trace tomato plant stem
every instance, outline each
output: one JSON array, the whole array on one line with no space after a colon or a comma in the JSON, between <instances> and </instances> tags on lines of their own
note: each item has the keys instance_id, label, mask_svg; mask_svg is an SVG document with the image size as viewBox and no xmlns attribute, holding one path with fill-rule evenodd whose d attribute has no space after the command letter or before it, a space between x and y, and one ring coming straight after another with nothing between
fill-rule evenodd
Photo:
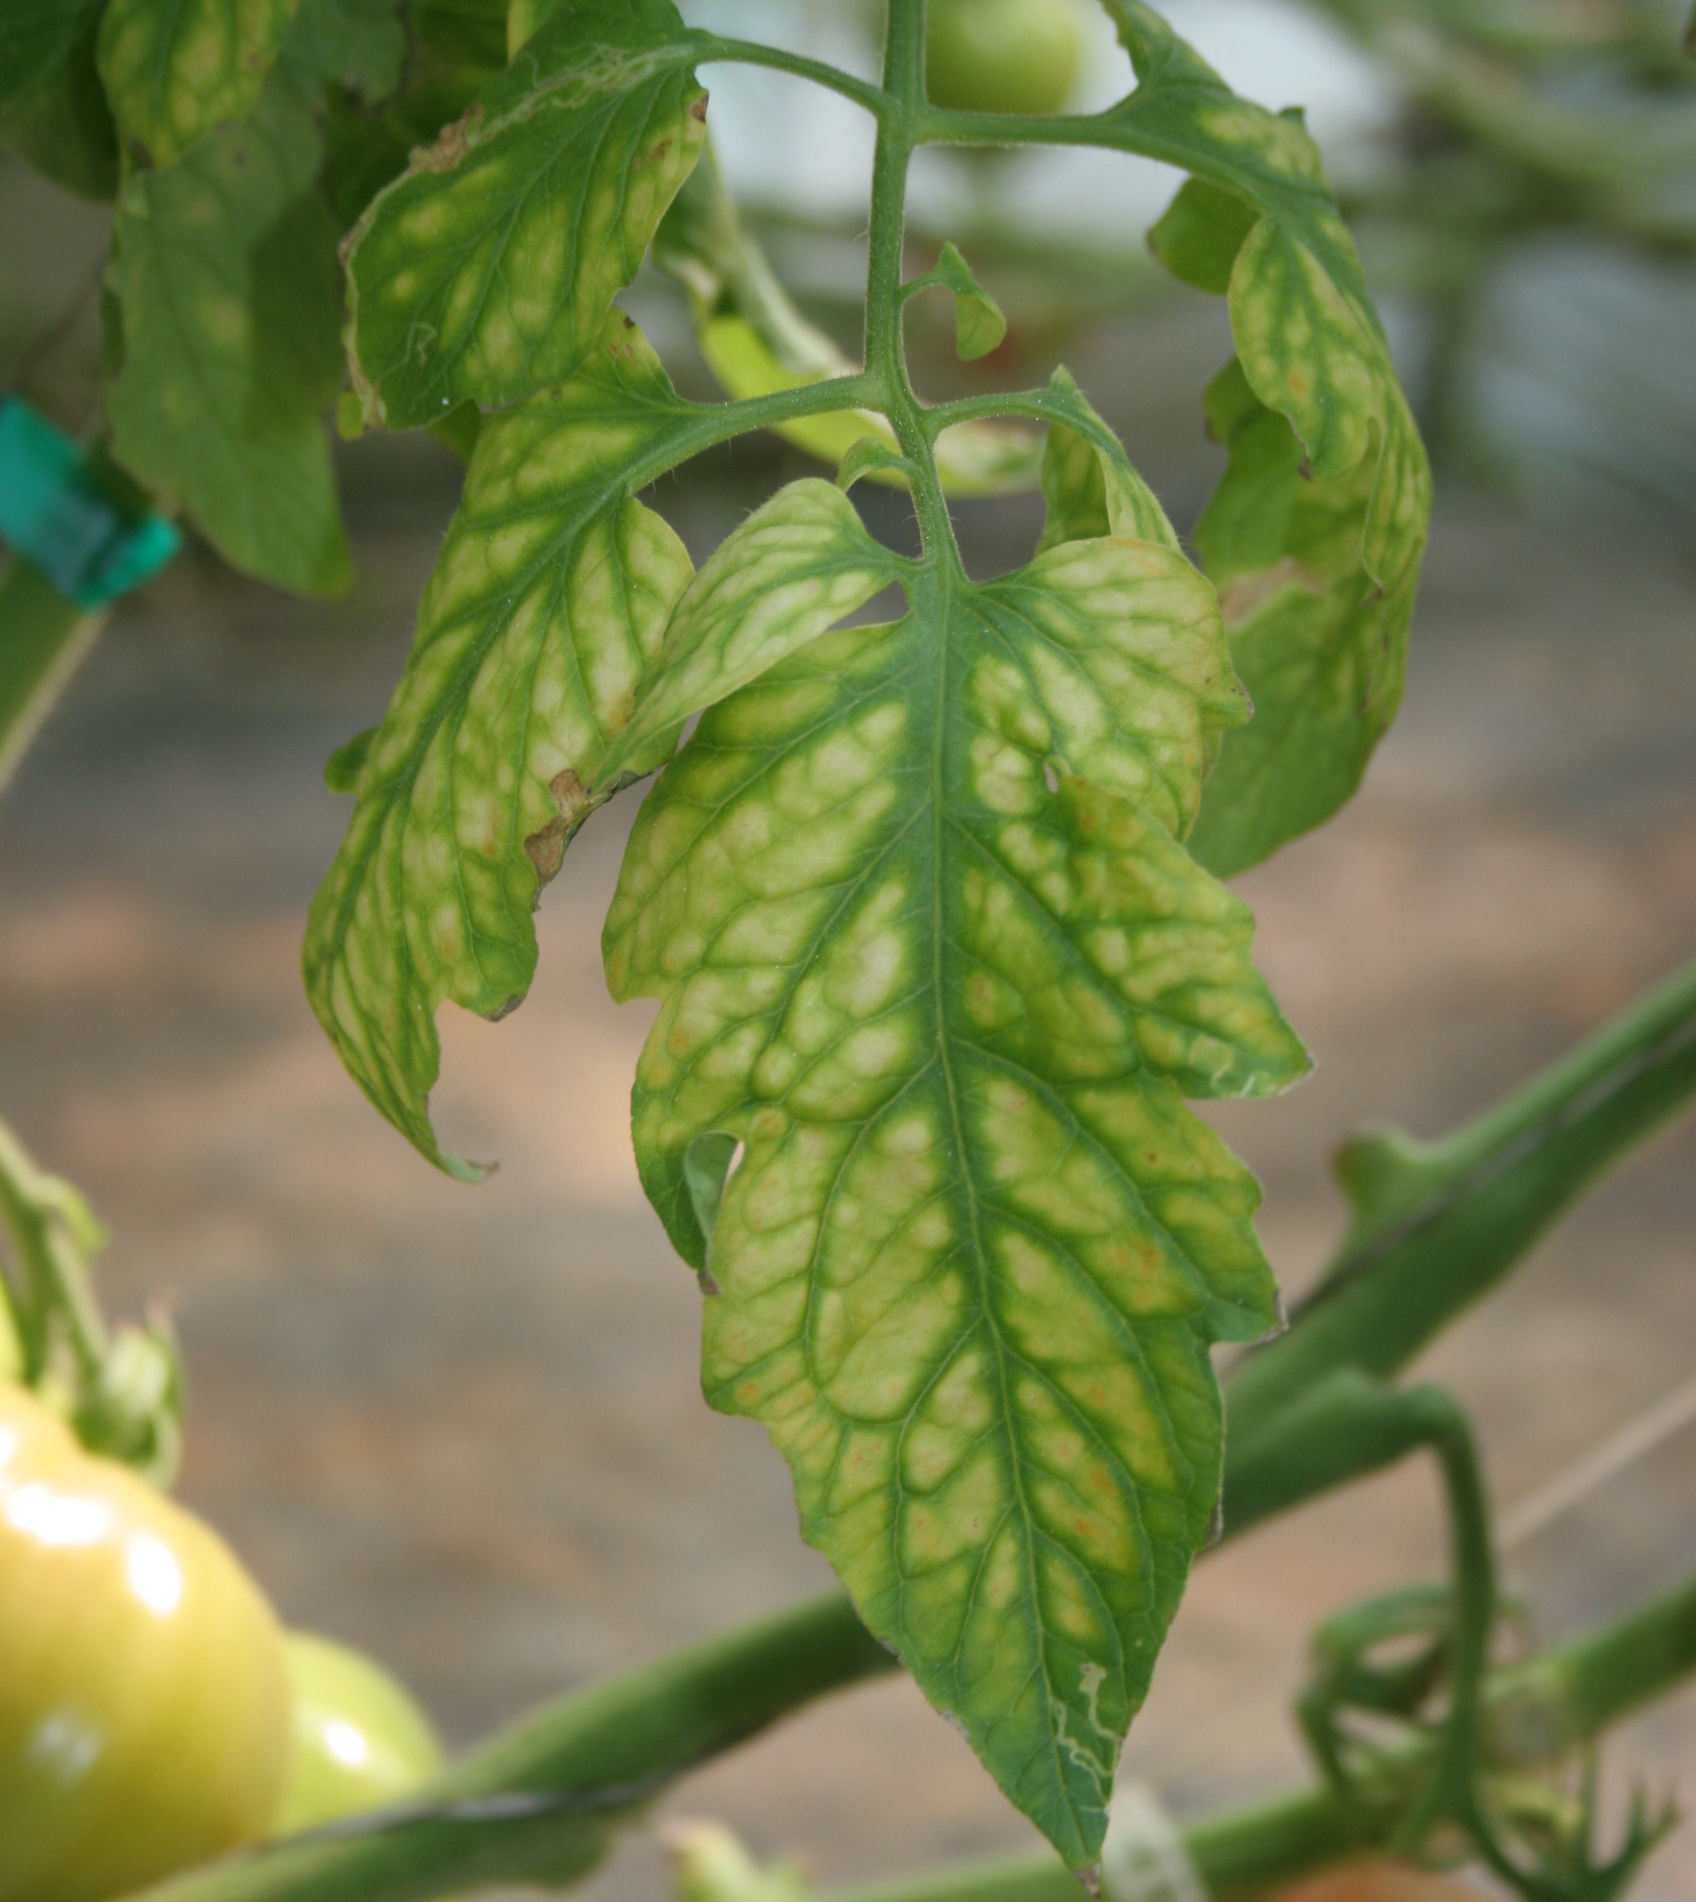
<instances>
[{"instance_id":1,"label":"tomato plant stem","mask_svg":"<svg viewBox=\"0 0 1696 1902\"><path fill-rule=\"evenodd\" d=\"M1587 1739L1696 1674L1696 1577L1621 1618L1524 1664L1493 1674L1487 1688L1486 1707L1500 1709L1529 1690L1553 1702L1565 1736L1576 1743ZM1387 1802L1380 1813L1348 1806L1327 1786L1311 1786L1259 1803L1203 1815L1182 1828L1182 1841L1207 1894L1219 1902L1243 1902L1385 1844L1399 1820L1398 1806ZM1052 1856L1024 1855L958 1865L914 1878L828 1891L820 1902L1076 1902L1078 1880ZM1409 1754L1410 1782L1428 1748Z\"/></svg>"},{"instance_id":2,"label":"tomato plant stem","mask_svg":"<svg viewBox=\"0 0 1696 1902\"><path fill-rule=\"evenodd\" d=\"M4 789L41 723L88 650L105 618L104 611L87 611L59 594L34 566L16 556L0 583L0 621L6 636L0 647L0 790Z\"/></svg>"},{"instance_id":3,"label":"tomato plant stem","mask_svg":"<svg viewBox=\"0 0 1696 1902\"><path fill-rule=\"evenodd\" d=\"M886 92L827 63L761 43L714 35L705 39L698 57L701 65L723 60L760 66L809 80L850 100L873 114L881 115L890 103Z\"/></svg>"},{"instance_id":4,"label":"tomato plant stem","mask_svg":"<svg viewBox=\"0 0 1696 1902\"><path fill-rule=\"evenodd\" d=\"M195 1872L147 1892L153 1902L409 1902L481 1882L567 1883L584 1875L667 1783L815 1697L894 1669L894 1661L860 1626L844 1596L831 1594L570 1695L490 1741L422 1791L416 1807L376 1814ZM1696 1581L1695 1577L1621 1619L1489 1679L1486 1703L1494 1711L1532 1691L1575 1741L1591 1735L1696 1674ZM1349 1810L1328 1788L1310 1787L1196 1819L1183 1830L1184 1842L1211 1895L1232 1902L1338 1862L1387 1839L1397 1822L1398 1805ZM910 1879L830 1892L828 1902L1076 1902L1078 1880L1053 1856L1022 1856L959 1866ZM1409 1754L1410 1779L1428 1758L1428 1745Z\"/></svg>"},{"instance_id":5,"label":"tomato plant stem","mask_svg":"<svg viewBox=\"0 0 1696 1902\"><path fill-rule=\"evenodd\" d=\"M1347 1365L1384 1377L1401 1369L1450 1321L1504 1278L1560 1214L1607 1171L1696 1097L1696 964L1690 964L1487 1113L1433 1144L1382 1138L1345 1152L1344 1169L1362 1213L1329 1273L1283 1337L1247 1357L1228 1385L1231 1435L1245 1441L1330 1372Z\"/></svg>"}]
</instances>

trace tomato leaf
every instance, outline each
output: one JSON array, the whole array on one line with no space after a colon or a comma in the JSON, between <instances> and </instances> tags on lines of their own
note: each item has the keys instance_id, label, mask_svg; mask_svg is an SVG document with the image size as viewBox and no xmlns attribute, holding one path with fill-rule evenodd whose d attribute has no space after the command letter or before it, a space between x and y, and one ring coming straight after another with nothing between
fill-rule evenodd
<instances>
[{"instance_id":1,"label":"tomato leaf","mask_svg":"<svg viewBox=\"0 0 1696 1902\"><path fill-rule=\"evenodd\" d=\"M919 283L933 282L949 291L955 300L957 355L964 361L973 361L990 353L1000 345L1007 331L1006 319L998 304L979 286L961 252L951 243L945 243L933 271Z\"/></svg>"},{"instance_id":2,"label":"tomato leaf","mask_svg":"<svg viewBox=\"0 0 1696 1902\"><path fill-rule=\"evenodd\" d=\"M1037 545L1038 554L1062 542L1110 535L1157 543L1175 553L1179 552L1178 538L1156 497L1126 457L1122 445L1078 390L1068 372L1059 368L1050 382L1049 395L1070 420L1051 423L1041 465L1040 484L1047 506L1047 518Z\"/></svg>"},{"instance_id":3,"label":"tomato leaf","mask_svg":"<svg viewBox=\"0 0 1696 1902\"><path fill-rule=\"evenodd\" d=\"M837 486L846 492L859 480L866 478L908 484L917 474L915 465L892 445L869 433L858 438L841 458L835 478Z\"/></svg>"},{"instance_id":4,"label":"tomato leaf","mask_svg":"<svg viewBox=\"0 0 1696 1902\"><path fill-rule=\"evenodd\" d=\"M710 711L659 780L634 829L604 938L613 995L661 1000L632 1101L642 1181L680 1251L708 1277L703 1370L713 1405L761 1419L793 1467L805 1535L836 1565L865 1620L966 1733L1006 1792L1078 1867L1098 1853L1114 1763L1218 1494L1221 1415L1208 1344L1260 1335L1275 1319L1274 1287L1250 1225L1257 1188L1181 1097L1266 1094L1298 1077L1307 1059L1250 964L1251 918L1181 847L1219 731L1244 717L1211 589L1175 549L1157 542L1103 537L1057 542L1016 574L975 586L932 565L906 576L913 607L903 622L816 638ZM876 544L843 525L870 570ZM748 588L743 613L757 616L767 592Z\"/></svg>"},{"instance_id":5,"label":"tomato leaf","mask_svg":"<svg viewBox=\"0 0 1696 1902\"><path fill-rule=\"evenodd\" d=\"M479 1171L441 1151L428 1121L427 1098L440 1066L434 1012L445 998L486 1016L502 1015L526 993L536 965L533 905L581 820L608 794L593 785L610 741L622 731L692 566L675 535L634 493L689 451L707 413L679 399L642 336L616 312L606 318L600 347L568 384L484 422L471 458L460 505L422 601L412 655L382 725L357 764L357 805L345 840L311 910L304 957L309 998L349 1069L378 1109L439 1166L468 1177Z\"/></svg>"},{"instance_id":6,"label":"tomato leaf","mask_svg":"<svg viewBox=\"0 0 1696 1902\"><path fill-rule=\"evenodd\" d=\"M1201 861L1221 874L1239 871L1329 815L1351 794L1399 702L1413 598L1430 510L1430 472L1352 248L1299 115L1271 113L1237 97L1158 15L1135 0L1106 0L1137 73L1138 87L1110 116L1113 142L1196 173L1149 236L1153 248L1185 282L1227 294L1245 394L1290 432L1290 451L1275 451L1269 428L1246 429L1253 412L1217 398L1212 414L1235 458L1201 543L1208 572L1225 593L1233 654L1256 709L1255 721L1228 740L1192 846ZM1353 508L1353 553L1345 564L1334 517ZM1310 561L1316 516L1330 521L1324 567ZM1324 493L1309 504L1294 489L1310 478ZM1272 517L1289 528L1282 544L1263 531Z\"/></svg>"},{"instance_id":7,"label":"tomato leaf","mask_svg":"<svg viewBox=\"0 0 1696 1902\"><path fill-rule=\"evenodd\" d=\"M107 282L112 357L105 394L116 460L159 496L177 505L234 566L281 586L320 594L346 587L350 570L323 419L341 378L335 229L314 187L323 145L311 118L286 86L275 85L246 122L213 134L170 170L134 174L120 197Z\"/></svg>"},{"instance_id":8,"label":"tomato leaf","mask_svg":"<svg viewBox=\"0 0 1696 1902\"><path fill-rule=\"evenodd\" d=\"M110 199L117 185L117 136L95 63L95 47L104 0L12 0L0 22L0 143L22 155L31 165L66 188L95 199Z\"/></svg>"},{"instance_id":9,"label":"tomato leaf","mask_svg":"<svg viewBox=\"0 0 1696 1902\"><path fill-rule=\"evenodd\" d=\"M256 107L299 0L110 0L99 30L98 66L122 138L158 167L175 164L197 141L219 127L242 120Z\"/></svg>"},{"instance_id":10,"label":"tomato leaf","mask_svg":"<svg viewBox=\"0 0 1696 1902\"><path fill-rule=\"evenodd\" d=\"M555 13L465 114L376 197L350 236L347 254L350 370L366 422L398 427L427 423L467 397L490 407L511 402L571 375L594 346L613 296L633 278L661 217L702 149L706 95L691 70L697 44L668 0L585 0Z\"/></svg>"},{"instance_id":11,"label":"tomato leaf","mask_svg":"<svg viewBox=\"0 0 1696 1902\"><path fill-rule=\"evenodd\" d=\"M1257 862L1290 838L1321 823L1352 796L1400 701L1429 490L1424 455L1410 426L1393 432L1384 450L1329 478L1306 474L1302 450L1283 418L1257 400L1237 363L1217 378L1207 402L1211 430L1230 449L1230 466L1196 529L1196 547L1218 590L1235 660L1255 703L1252 725L1226 742L1190 845L1202 861L1224 876Z\"/></svg>"}]
</instances>

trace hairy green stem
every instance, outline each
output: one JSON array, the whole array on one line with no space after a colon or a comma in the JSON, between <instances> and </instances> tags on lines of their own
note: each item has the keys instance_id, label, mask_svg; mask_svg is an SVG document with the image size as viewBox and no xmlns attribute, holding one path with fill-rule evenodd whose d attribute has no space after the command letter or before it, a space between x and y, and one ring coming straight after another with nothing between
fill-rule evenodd
<instances>
[{"instance_id":1,"label":"hairy green stem","mask_svg":"<svg viewBox=\"0 0 1696 1902\"><path fill-rule=\"evenodd\" d=\"M1696 964L1691 964L1493 1109L1434 1144L1391 1138L1355 1145L1341 1164L1365 1209L1324 1280L1284 1336L1248 1356L1227 1384L1231 1436L1250 1444L1270 1421L1338 1368L1354 1367L1383 1378L1399 1371L1449 1322L1503 1279L1563 1211L1597 1179L1696 1099Z\"/></svg>"},{"instance_id":2,"label":"hairy green stem","mask_svg":"<svg viewBox=\"0 0 1696 1902\"><path fill-rule=\"evenodd\" d=\"M896 1668L894 1659L863 1629L844 1596L834 1594L796 1606L568 1696L493 1739L426 1786L409 1807L370 1815L195 1871L146 1891L150 1902L409 1902L497 1882L563 1886L584 1876L670 1782L816 1697Z\"/></svg>"},{"instance_id":3,"label":"hairy green stem","mask_svg":"<svg viewBox=\"0 0 1696 1902\"><path fill-rule=\"evenodd\" d=\"M882 88L858 79L834 66L775 47L714 34L704 39L698 57L699 65L722 61L756 65L806 79L851 100L879 118L891 108L890 94Z\"/></svg>"},{"instance_id":4,"label":"hairy green stem","mask_svg":"<svg viewBox=\"0 0 1696 1902\"><path fill-rule=\"evenodd\" d=\"M893 103L879 122L872 181L866 307L866 366L881 385L880 407L894 431L903 454L913 466L912 498L926 553L936 565L937 583L944 589L963 572L936 461L926 413L913 388L905 359L903 324L903 274L906 184L916 132L928 112L924 94L925 0L888 0L883 67L884 88Z\"/></svg>"}]
</instances>

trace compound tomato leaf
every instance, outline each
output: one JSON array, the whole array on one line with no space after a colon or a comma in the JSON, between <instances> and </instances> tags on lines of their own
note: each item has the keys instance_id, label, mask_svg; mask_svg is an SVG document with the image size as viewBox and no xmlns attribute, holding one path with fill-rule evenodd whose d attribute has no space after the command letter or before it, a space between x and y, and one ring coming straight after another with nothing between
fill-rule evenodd
<instances>
[{"instance_id":1,"label":"compound tomato leaf","mask_svg":"<svg viewBox=\"0 0 1696 1902\"><path fill-rule=\"evenodd\" d=\"M1307 1061L1250 963L1251 917L1180 846L1220 729L1244 717L1211 588L1171 547L1098 537L1053 545L1021 572L978 586L929 567L908 578L912 609L900 624L827 633L712 709L657 782L634 827L604 940L613 994L660 999L632 1099L637 1156L646 1189L681 1249L709 1278L702 1369L713 1405L762 1420L792 1465L805 1535L837 1566L863 1617L966 1733L1003 1788L1076 1867L1098 1854L1115 1759L1218 1496L1221 1415L1208 1344L1257 1336L1275 1319L1274 1286L1250 1224L1258 1190L1182 1096L1266 1094L1290 1083Z\"/></svg>"},{"instance_id":2,"label":"compound tomato leaf","mask_svg":"<svg viewBox=\"0 0 1696 1902\"><path fill-rule=\"evenodd\" d=\"M470 462L460 508L422 600L412 655L388 713L357 768L355 815L309 918L305 962L309 999L352 1074L379 1110L438 1166L471 1179L480 1170L440 1150L426 1106L441 1060L433 1016L444 999L495 1018L521 1002L535 971L534 905L582 822L626 782L654 769L673 749L682 722L824 630L898 576L902 564L866 536L846 498L822 480L792 485L742 525L695 578L681 544L660 517L635 500L637 490L726 432L722 412L681 401L639 332L618 312L606 318L601 347L568 384L485 421Z\"/></svg>"},{"instance_id":3,"label":"compound tomato leaf","mask_svg":"<svg viewBox=\"0 0 1696 1902\"><path fill-rule=\"evenodd\" d=\"M583 0L556 12L474 104L375 198L347 240L348 352L352 383L367 424L401 427L427 423L468 397L488 407L510 403L571 375L595 344L614 295L631 281L665 211L700 155L707 96L691 70L698 44L668 0Z\"/></svg>"},{"instance_id":4,"label":"compound tomato leaf","mask_svg":"<svg viewBox=\"0 0 1696 1902\"><path fill-rule=\"evenodd\" d=\"M242 120L254 109L296 10L299 0L110 0L99 30L98 65L122 140L140 151L149 164L162 167L176 163L197 141L219 127Z\"/></svg>"},{"instance_id":5,"label":"compound tomato leaf","mask_svg":"<svg viewBox=\"0 0 1696 1902\"><path fill-rule=\"evenodd\" d=\"M1292 452L1273 457L1263 428L1241 439L1256 474L1231 472L1203 554L1210 576L1231 595L1227 612L1235 659L1258 712L1254 723L1228 741L1192 849L1215 872L1235 873L1326 817L1351 794L1399 702L1412 602L1431 509L1429 467L1315 147L1295 115L1270 113L1237 97L1161 18L1136 0L1105 0L1136 69L1139 86L1111 115L1114 142L1194 172L1150 237L1154 250L1184 282L1226 293L1245 391L1292 432ZM1345 491L1356 501L1351 574L1312 569L1304 539L1313 515L1334 516ZM1231 533L1250 517L1241 499L1251 488L1297 539L1275 547L1262 532L1238 547ZM1309 508L1278 488L1310 479L1326 493Z\"/></svg>"},{"instance_id":6,"label":"compound tomato leaf","mask_svg":"<svg viewBox=\"0 0 1696 1902\"><path fill-rule=\"evenodd\" d=\"M1289 839L1321 823L1351 797L1400 702L1429 493L1428 467L1411 421L1393 426L1381 452L1328 479L1307 474L1299 445L1283 417L1261 403L1236 363L1218 377L1207 398L1210 429L1231 453L1227 472L1196 529L1196 548L1219 593L1234 660L1254 700L1254 722L1226 742L1189 845L1200 861L1223 877L1256 863Z\"/></svg>"},{"instance_id":7,"label":"compound tomato leaf","mask_svg":"<svg viewBox=\"0 0 1696 1902\"><path fill-rule=\"evenodd\" d=\"M106 397L116 460L163 499L177 505L234 566L277 585L310 593L338 593L351 575L324 421L339 380L339 307L335 229L315 188L323 142L311 118L286 87L273 86L246 122L208 136L176 167L133 174L119 199L107 285L113 334Z\"/></svg>"}]
</instances>

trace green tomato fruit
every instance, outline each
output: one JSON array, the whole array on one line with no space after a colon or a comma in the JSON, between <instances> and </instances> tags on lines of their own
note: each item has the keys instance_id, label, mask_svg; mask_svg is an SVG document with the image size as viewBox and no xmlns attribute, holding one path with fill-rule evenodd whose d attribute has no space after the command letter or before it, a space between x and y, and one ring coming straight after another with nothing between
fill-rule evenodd
<instances>
[{"instance_id":1,"label":"green tomato fruit","mask_svg":"<svg viewBox=\"0 0 1696 1902\"><path fill-rule=\"evenodd\" d=\"M933 104L955 110L1028 114L1054 113L1066 104L1077 81L1083 54L1083 32L1074 0L932 0L926 20L927 91Z\"/></svg>"},{"instance_id":2,"label":"green tomato fruit","mask_svg":"<svg viewBox=\"0 0 1696 1902\"><path fill-rule=\"evenodd\" d=\"M129 1890L260 1836L275 1808L288 1761L289 1715L281 1629L259 1589L212 1530L117 1463L88 1454L62 1422L24 1389L0 1386L0 1878L4 1902L90 1902Z\"/></svg>"},{"instance_id":3,"label":"green tomato fruit","mask_svg":"<svg viewBox=\"0 0 1696 1902\"><path fill-rule=\"evenodd\" d=\"M289 1632L285 1644L293 1714L293 1747L287 1782L270 1830L273 1835L284 1835L397 1801L431 1776L442 1765L441 1749L431 1724L412 1697L395 1679L362 1654L314 1634Z\"/></svg>"}]
</instances>

